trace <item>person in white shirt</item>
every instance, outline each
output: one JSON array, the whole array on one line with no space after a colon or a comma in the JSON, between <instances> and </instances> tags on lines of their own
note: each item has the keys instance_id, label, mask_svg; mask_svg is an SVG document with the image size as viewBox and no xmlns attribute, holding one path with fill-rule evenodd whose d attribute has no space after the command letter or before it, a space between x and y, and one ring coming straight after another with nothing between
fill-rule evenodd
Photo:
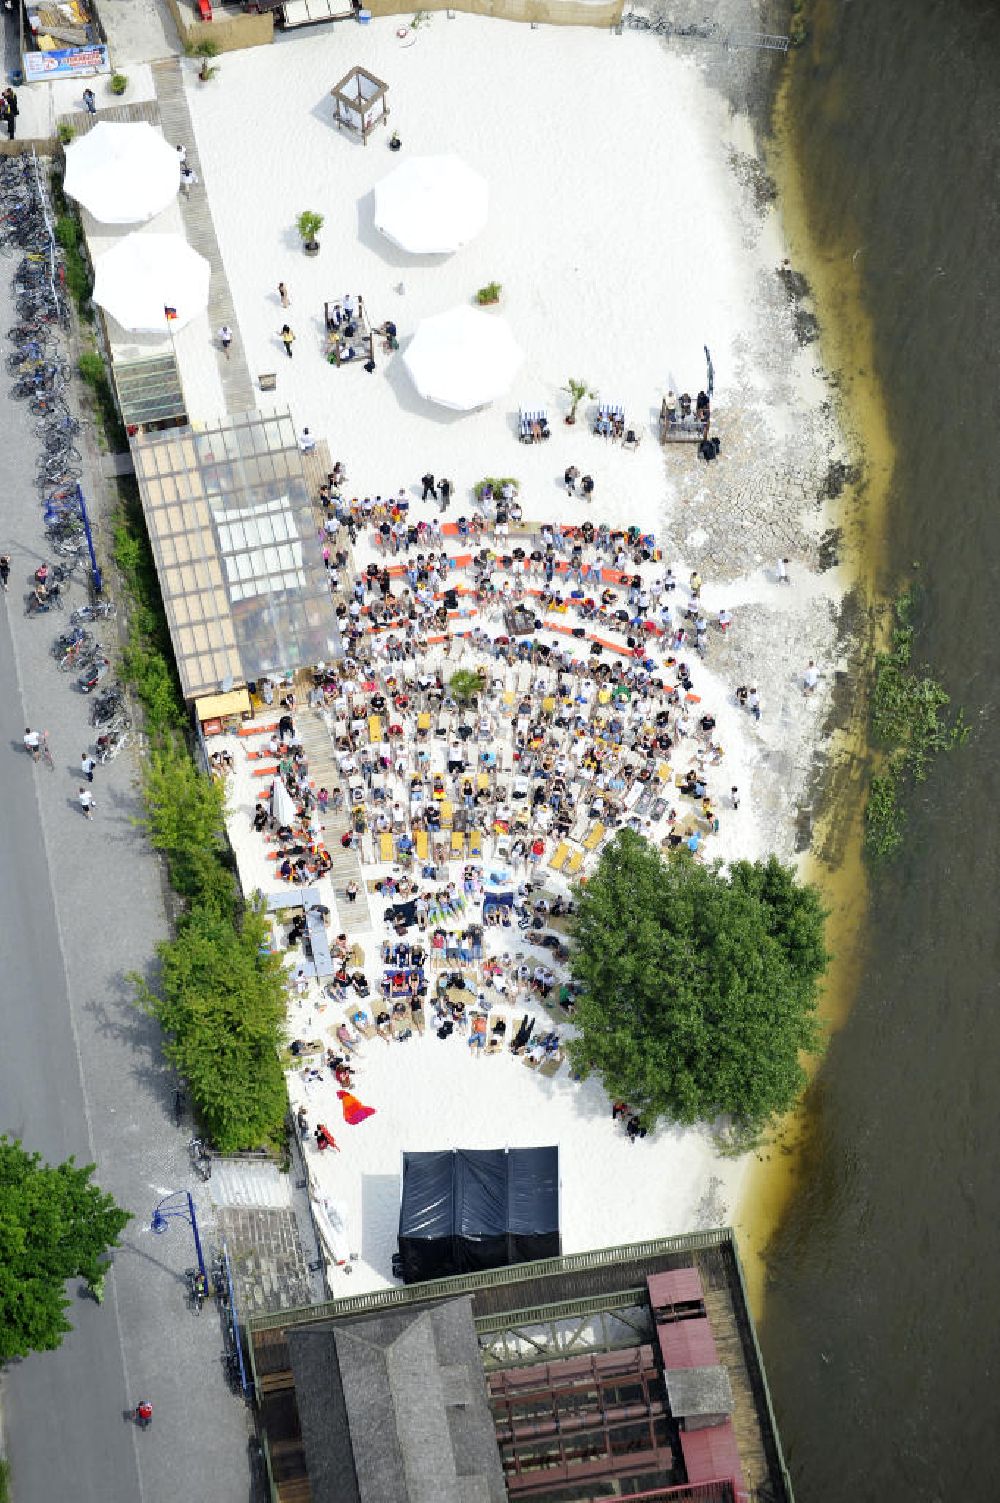
<instances>
[{"instance_id":1,"label":"person in white shirt","mask_svg":"<svg viewBox=\"0 0 1000 1503\"><path fill-rule=\"evenodd\" d=\"M316 447L316 440L312 435L308 427L304 427L299 438L299 446L302 453L310 453L314 451Z\"/></svg>"}]
</instances>

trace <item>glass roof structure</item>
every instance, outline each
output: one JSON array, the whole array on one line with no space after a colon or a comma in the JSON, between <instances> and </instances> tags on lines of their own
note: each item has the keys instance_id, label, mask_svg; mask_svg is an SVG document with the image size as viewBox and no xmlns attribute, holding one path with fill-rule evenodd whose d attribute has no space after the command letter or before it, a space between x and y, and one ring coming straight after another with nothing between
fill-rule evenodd
<instances>
[{"instance_id":1,"label":"glass roof structure","mask_svg":"<svg viewBox=\"0 0 1000 1503\"><path fill-rule=\"evenodd\" d=\"M132 440L133 459L183 692L190 699L340 656L341 650L303 464L290 414L250 413L227 417L207 428L178 428L136 435Z\"/></svg>"},{"instance_id":2,"label":"glass roof structure","mask_svg":"<svg viewBox=\"0 0 1000 1503\"><path fill-rule=\"evenodd\" d=\"M141 427L185 421L187 414L176 361L172 353L135 361L114 361L112 367L122 418L126 427Z\"/></svg>"}]
</instances>

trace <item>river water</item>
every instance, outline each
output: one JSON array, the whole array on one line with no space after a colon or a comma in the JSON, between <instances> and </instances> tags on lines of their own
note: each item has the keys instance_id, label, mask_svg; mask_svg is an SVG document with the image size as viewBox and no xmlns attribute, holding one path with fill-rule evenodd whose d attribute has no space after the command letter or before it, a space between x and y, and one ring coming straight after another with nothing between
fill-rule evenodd
<instances>
[{"instance_id":1,"label":"river water","mask_svg":"<svg viewBox=\"0 0 1000 1503\"><path fill-rule=\"evenodd\" d=\"M998 940L1000 761L994 739L1000 711L996 611L1000 582L1000 276L1000 7L995 0L816 0L812 43L794 58L786 103L806 184L810 235L857 282L870 324L873 373L881 384L896 462L887 502L883 582L889 588L918 570L923 589L917 651L965 708L974 730L968 745L944 758L917 797L904 855L873 887L867 924L854 941L861 949L860 984L850 1016L833 1040L808 1096L806 1144L796 1192L770 1242L762 1342L798 1502L995 1503L1000 1497L1000 1344L998 1337L997 1247L1000 1224L1000 944Z\"/></svg>"}]
</instances>

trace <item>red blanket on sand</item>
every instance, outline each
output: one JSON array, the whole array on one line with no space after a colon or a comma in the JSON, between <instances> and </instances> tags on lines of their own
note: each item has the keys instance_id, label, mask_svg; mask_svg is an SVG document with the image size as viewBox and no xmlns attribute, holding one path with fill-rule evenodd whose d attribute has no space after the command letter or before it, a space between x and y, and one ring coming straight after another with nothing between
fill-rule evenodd
<instances>
[{"instance_id":1,"label":"red blanket on sand","mask_svg":"<svg viewBox=\"0 0 1000 1503\"><path fill-rule=\"evenodd\" d=\"M352 1094L344 1090L340 1090L336 1093L342 1104L344 1120L350 1125L357 1125L375 1113L375 1109L364 1105Z\"/></svg>"}]
</instances>

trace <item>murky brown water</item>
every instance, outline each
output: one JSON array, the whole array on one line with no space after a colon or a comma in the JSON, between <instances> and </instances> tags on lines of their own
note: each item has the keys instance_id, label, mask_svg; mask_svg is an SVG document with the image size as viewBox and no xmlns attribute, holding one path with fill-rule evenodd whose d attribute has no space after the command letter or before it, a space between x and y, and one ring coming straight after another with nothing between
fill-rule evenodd
<instances>
[{"instance_id":1,"label":"murky brown water","mask_svg":"<svg viewBox=\"0 0 1000 1503\"><path fill-rule=\"evenodd\" d=\"M994 1289L1000 1206L1000 949L996 891L1000 860L996 598L1000 581L1000 276L1000 5L984 0L817 0L812 46L794 59L788 117L795 121L809 198L811 236L859 285L873 328L872 354L897 458L890 490L885 567L892 583L918 567L924 590L918 650L966 709L975 730L968 746L944 759L917 799L905 856L874 890L854 1011L831 1045L809 1097L808 1140L799 1187L770 1244L763 1345L798 1502L993 1503L1000 1497L998 1296Z\"/></svg>"}]
</instances>

